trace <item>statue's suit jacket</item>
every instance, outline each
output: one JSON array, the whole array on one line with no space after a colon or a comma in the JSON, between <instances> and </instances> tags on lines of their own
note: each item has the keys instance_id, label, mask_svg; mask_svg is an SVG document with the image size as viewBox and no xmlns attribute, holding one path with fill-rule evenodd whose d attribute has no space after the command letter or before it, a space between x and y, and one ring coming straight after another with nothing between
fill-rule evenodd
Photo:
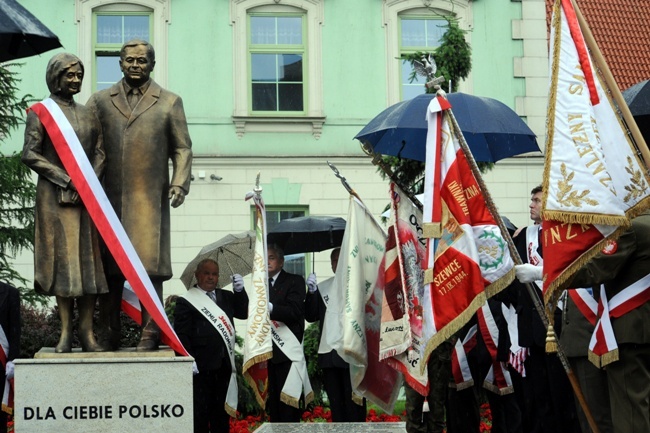
<instances>
[{"instance_id":1,"label":"statue's suit jacket","mask_svg":"<svg viewBox=\"0 0 650 433\"><path fill-rule=\"evenodd\" d=\"M152 80L147 90L133 111L129 107L122 79L110 88L93 94L87 104L97 115L103 127L106 162L104 186L109 199L114 208L149 275L168 280L172 275L170 252L170 205L168 195L170 185L178 186L189 192L192 159L191 142L181 98L164 89ZM119 274L118 269L109 262L106 271L108 275ZM170 183L168 162L171 158L173 165L173 173Z\"/></svg>"}]
</instances>

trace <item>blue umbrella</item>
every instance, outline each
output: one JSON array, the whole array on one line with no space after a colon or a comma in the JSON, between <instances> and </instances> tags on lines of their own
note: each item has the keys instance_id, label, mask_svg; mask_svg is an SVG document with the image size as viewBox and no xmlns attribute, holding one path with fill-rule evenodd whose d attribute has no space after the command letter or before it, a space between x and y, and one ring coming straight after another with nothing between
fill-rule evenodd
<instances>
[{"instance_id":1,"label":"blue umbrella","mask_svg":"<svg viewBox=\"0 0 650 433\"><path fill-rule=\"evenodd\" d=\"M534 133L514 111L499 101L491 98L474 96L462 93L453 93L446 95L452 106L453 112L475 160L479 162L495 162L501 159L529 152L540 151ZM434 94L422 94L410 100L400 102L389 107L369 122L355 137L363 143L368 145L377 153L421 161L425 161L427 127L426 110Z\"/></svg>"}]
</instances>

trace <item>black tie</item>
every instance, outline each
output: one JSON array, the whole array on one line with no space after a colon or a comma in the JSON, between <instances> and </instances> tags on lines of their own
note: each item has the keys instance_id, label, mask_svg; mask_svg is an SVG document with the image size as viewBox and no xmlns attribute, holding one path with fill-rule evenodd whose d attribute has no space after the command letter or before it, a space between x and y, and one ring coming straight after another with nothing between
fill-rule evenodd
<instances>
[{"instance_id":1,"label":"black tie","mask_svg":"<svg viewBox=\"0 0 650 433\"><path fill-rule=\"evenodd\" d=\"M273 278L269 278L269 288L272 288L273 286Z\"/></svg>"}]
</instances>

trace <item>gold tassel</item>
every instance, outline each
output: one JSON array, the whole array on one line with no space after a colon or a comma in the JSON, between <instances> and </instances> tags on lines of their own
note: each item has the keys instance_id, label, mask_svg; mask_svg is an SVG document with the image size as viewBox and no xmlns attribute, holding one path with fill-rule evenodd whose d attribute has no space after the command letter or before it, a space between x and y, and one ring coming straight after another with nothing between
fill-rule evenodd
<instances>
[{"instance_id":1,"label":"gold tassel","mask_svg":"<svg viewBox=\"0 0 650 433\"><path fill-rule=\"evenodd\" d=\"M550 323L547 330L546 343L546 352L549 353L556 353L558 349L558 347L554 330L552 325Z\"/></svg>"}]
</instances>

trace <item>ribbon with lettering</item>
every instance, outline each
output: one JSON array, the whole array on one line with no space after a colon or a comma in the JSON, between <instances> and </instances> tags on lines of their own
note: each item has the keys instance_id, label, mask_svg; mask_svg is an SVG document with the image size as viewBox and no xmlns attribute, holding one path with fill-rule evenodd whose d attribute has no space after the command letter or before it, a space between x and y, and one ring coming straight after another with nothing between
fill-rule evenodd
<instances>
[{"instance_id":1,"label":"ribbon with lettering","mask_svg":"<svg viewBox=\"0 0 650 433\"><path fill-rule=\"evenodd\" d=\"M253 291L248 292L249 299L248 316L246 326L246 332L244 336L244 353L242 374L251 387L259 405L264 409L268 395L268 373L267 362L272 356L272 348L271 327L268 309L269 291L268 285L266 217L265 207L260 188L256 187L255 191L247 193L245 200L253 199L255 206L255 233L256 237L253 263L252 280Z\"/></svg>"},{"instance_id":2,"label":"ribbon with lettering","mask_svg":"<svg viewBox=\"0 0 650 433\"><path fill-rule=\"evenodd\" d=\"M223 310L214 302L208 297L204 291L195 287L191 287L186 293L182 295L187 301L213 325L223 340L227 349L231 368L231 374L227 391L224 407L227 413L232 417L236 417L238 398L238 392L237 377L235 365L235 332L234 325Z\"/></svg>"},{"instance_id":3,"label":"ribbon with lettering","mask_svg":"<svg viewBox=\"0 0 650 433\"><path fill-rule=\"evenodd\" d=\"M291 366L285 382L282 389L280 397L281 401L288 405L299 408L300 395L304 392L305 399L305 403L308 404L312 402L314 397L311 385L309 380L306 361L302 344L288 327L286 324L271 319L271 330L273 342L287 357L291 362Z\"/></svg>"},{"instance_id":4,"label":"ribbon with lettering","mask_svg":"<svg viewBox=\"0 0 650 433\"><path fill-rule=\"evenodd\" d=\"M588 357L591 362L598 367L603 367L608 364L618 360L618 348L611 322L611 318L618 318L632 310L637 308L650 300L650 273L619 292L608 301L606 294L605 286L601 284L600 297L598 304L598 314L599 318L594 330L589 346L589 350Z\"/></svg>"},{"instance_id":5,"label":"ribbon with lettering","mask_svg":"<svg viewBox=\"0 0 650 433\"><path fill-rule=\"evenodd\" d=\"M2 406L1 410L9 414L13 414L14 400L14 379L9 379L5 376L4 390L2 398ZM7 356L9 356L9 341L1 325L0 328L0 361L2 364L4 370L6 371L6 365L8 361Z\"/></svg>"},{"instance_id":6,"label":"ribbon with lettering","mask_svg":"<svg viewBox=\"0 0 650 433\"><path fill-rule=\"evenodd\" d=\"M623 229L630 226L630 220L650 206L650 178L639 159L631 135L623 128L624 122L616 105L612 99L612 92L618 90L608 88L600 71L609 70L606 63L597 61L589 54L598 48L587 45L583 36L588 30L578 18L577 12L570 0L555 0L551 26L550 83L542 206L544 242L544 296L547 303L557 299L556 289L561 289L566 281L603 248L608 240L617 237Z\"/></svg>"},{"instance_id":7,"label":"ribbon with lettering","mask_svg":"<svg viewBox=\"0 0 650 433\"><path fill-rule=\"evenodd\" d=\"M71 125L58 105L52 99L48 98L33 105L28 109L36 113L47 132L60 159L97 229L124 276L129 281L140 301L160 328L162 333L161 339L178 353L188 356L187 352L178 338L169 321L159 298L144 267L106 195Z\"/></svg>"}]
</instances>

